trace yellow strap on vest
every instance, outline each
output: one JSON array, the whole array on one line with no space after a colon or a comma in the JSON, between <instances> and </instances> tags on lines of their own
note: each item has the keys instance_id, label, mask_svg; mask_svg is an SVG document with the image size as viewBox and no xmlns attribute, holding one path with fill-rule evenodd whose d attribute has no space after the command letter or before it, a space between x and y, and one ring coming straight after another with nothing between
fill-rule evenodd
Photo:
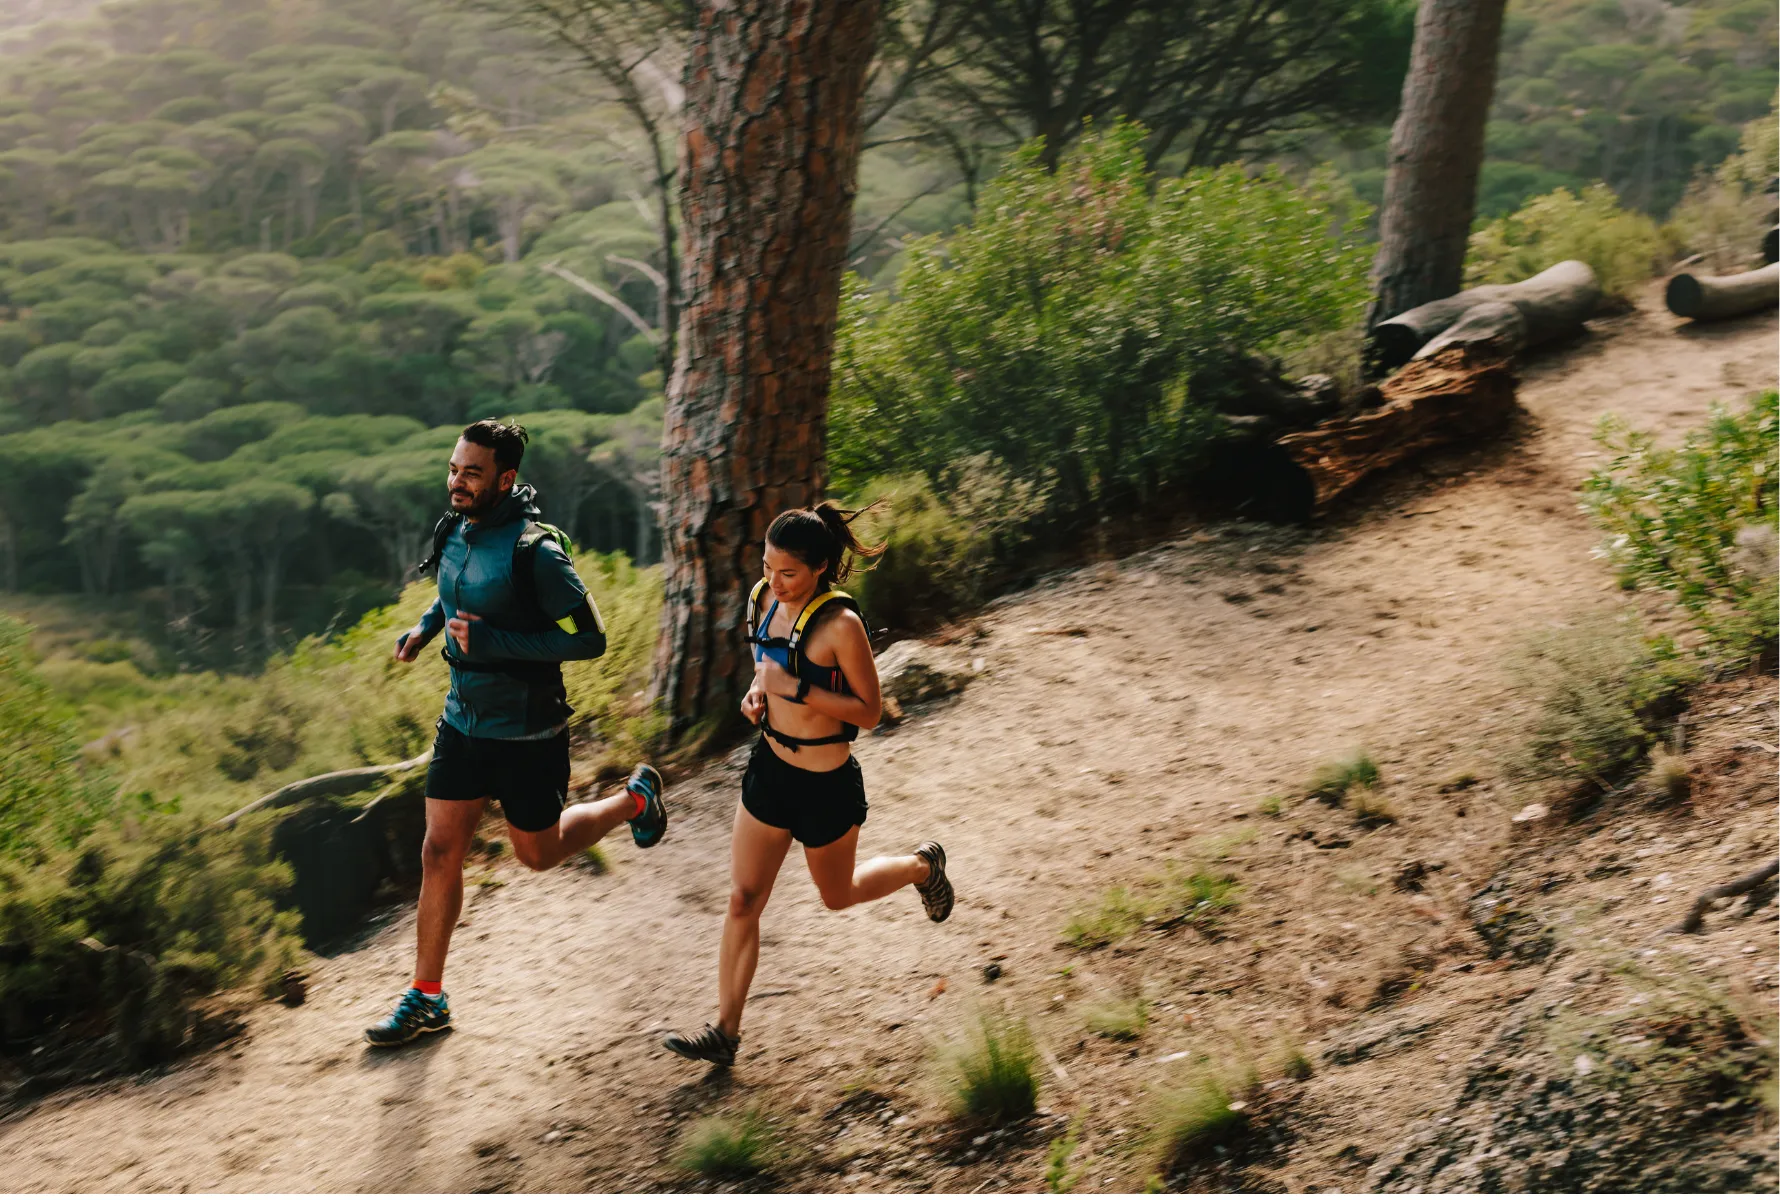
<instances>
[{"instance_id":1,"label":"yellow strap on vest","mask_svg":"<svg viewBox=\"0 0 1780 1200\"><path fill-rule=\"evenodd\" d=\"M836 601L844 601L851 602L852 598L846 593L835 589L814 597L807 603L794 624L793 629L788 639L794 651L800 642L803 631L815 614L826 604Z\"/></svg>"}]
</instances>

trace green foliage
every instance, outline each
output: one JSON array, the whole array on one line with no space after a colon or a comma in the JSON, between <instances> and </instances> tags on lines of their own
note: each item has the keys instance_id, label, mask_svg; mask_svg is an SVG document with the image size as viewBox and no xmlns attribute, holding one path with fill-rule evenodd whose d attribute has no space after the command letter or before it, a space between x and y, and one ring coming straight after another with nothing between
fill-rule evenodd
<instances>
[{"instance_id":1,"label":"green foliage","mask_svg":"<svg viewBox=\"0 0 1780 1200\"><path fill-rule=\"evenodd\" d=\"M1350 790L1358 787L1373 788L1379 784L1381 776L1377 764L1367 751L1360 749L1344 759L1330 762L1317 769L1306 788L1306 797L1332 804L1340 804Z\"/></svg>"},{"instance_id":2,"label":"green foliage","mask_svg":"<svg viewBox=\"0 0 1780 1200\"><path fill-rule=\"evenodd\" d=\"M116 810L112 781L82 763L72 716L34 670L27 646L28 627L0 613L0 728L5 731L0 740L0 860L70 847Z\"/></svg>"},{"instance_id":3,"label":"green foliage","mask_svg":"<svg viewBox=\"0 0 1780 1200\"><path fill-rule=\"evenodd\" d=\"M760 1109L749 1109L734 1117L714 1116L702 1118L692 1126L682 1138L677 1163L684 1170L712 1179L738 1179L759 1174L772 1163L777 1140Z\"/></svg>"},{"instance_id":4,"label":"green foliage","mask_svg":"<svg viewBox=\"0 0 1780 1200\"><path fill-rule=\"evenodd\" d=\"M149 1065L177 1055L196 1038L191 1002L218 988L268 986L298 960L297 916L278 909L278 899L290 883L289 868L271 858L268 822L249 823L237 831L211 831L191 818L151 815L119 828L92 834L77 846L35 864L0 861L0 943L10 948L0 963L0 1035L9 1047L35 1046L34 1066L88 1070Z\"/></svg>"},{"instance_id":5,"label":"green foliage","mask_svg":"<svg viewBox=\"0 0 1780 1200\"><path fill-rule=\"evenodd\" d=\"M1175 872L1166 880L1157 907L1152 911L1158 919L1168 922L1183 922L1208 931L1216 927L1223 914L1237 905L1237 885L1232 877L1200 871L1183 873Z\"/></svg>"},{"instance_id":6,"label":"green foliage","mask_svg":"<svg viewBox=\"0 0 1780 1200\"><path fill-rule=\"evenodd\" d=\"M1052 1141L1047 1150L1045 1178L1045 1191L1052 1194L1074 1194L1084 1167L1072 1165L1072 1160L1080 1145L1084 1113L1078 1112L1071 1121L1064 1135Z\"/></svg>"},{"instance_id":7,"label":"green foliage","mask_svg":"<svg viewBox=\"0 0 1780 1200\"><path fill-rule=\"evenodd\" d=\"M1152 921L1166 925L1187 924L1206 931L1215 928L1224 913L1237 906L1237 885L1233 878L1198 869L1189 871L1171 870L1165 877L1149 880L1136 892L1120 885L1104 892L1095 908L1075 914L1063 931L1065 942L1079 949L1093 949L1120 940Z\"/></svg>"},{"instance_id":8,"label":"green foliage","mask_svg":"<svg viewBox=\"0 0 1780 1200\"><path fill-rule=\"evenodd\" d=\"M1712 652L1732 663L1773 656L1777 621L1775 571L1780 434L1780 394L1770 391L1752 399L1741 413L1716 408L1706 425L1689 433L1679 448L1661 448L1650 433L1633 430L1616 417L1605 420L1597 437L1613 458L1593 473L1583 486L1584 501L1609 538L1605 549L1629 584L1669 593L1704 635Z\"/></svg>"},{"instance_id":9,"label":"green foliage","mask_svg":"<svg viewBox=\"0 0 1780 1200\"><path fill-rule=\"evenodd\" d=\"M1577 194L1564 187L1527 201L1518 211L1495 220L1472 234L1466 266L1466 285L1518 282L1566 260L1582 260L1594 270L1606 300L1629 304L1637 287L1654 274L1664 247L1655 222L1639 212L1623 210L1611 188L1594 183Z\"/></svg>"},{"instance_id":10,"label":"green foliage","mask_svg":"<svg viewBox=\"0 0 1780 1200\"><path fill-rule=\"evenodd\" d=\"M953 1113L961 1119L998 1125L1030 1115L1035 1110L1039 1089L1038 1054L1030 1032L1024 1020L984 1013L963 1040L947 1050L944 1059Z\"/></svg>"},{"instance_id":11,"label":"green foliage","mask_svg":"<svg viewBox=\"0 0 1780 1200\"><path fill-rule=\"evenodd\" d=\"M1528 642L1512 665L1520 689L1533 700L1526 739L1506 764L1510 776L1527 781L1562 779L1586 780L1603 789L1637 761L1681 707L1685 688L1699 673L1666 638L1647 639L1633 621L1602 613L1584 617L1567 628L1540 632Z\"/></svg>"},{"instance_id":12,"label":"green foliage","mask_svg":"<svg viewBox=\"0 0 1780 1200\"><path fill-rule=\"evenodd\" d=\"M1774 111L1743 126L1737 151L1710 172L1698 174L1675 209L1668 228L1677 244L1684 250L1705 255L1710 273L1723 275L1744 271L1759 262L1762 235L1772 226L1775 210L1766 185L1780 169L1780 117Z\"/></svg>"},{"instance_id":13,"label":"green foliage","mask_svg":"<svg viewBox=\"0 0 1780 1200\"><path fill-rule=\"evenodd\" d=\"M1139 129L1120 124L1089 136L1049 174L1035 144L1017 155L983 198L976 223L945 242L926 240L912 250L893 297L869 295L856 281L845 296L836 350L830 457L839 489L861 495L878 480L920 472L948 511L938 515L925 497L908 501L924 529L911 559L945 562L964 576L955 590L966 595L1027 546L1039 528L1071 529L1110 513L1135 511L1190 483L1220 435L1208 411L1234 351L1275 348L1351 326L1365 302L1366 253L1349 230L1331 236L1332 215L1323 201L1270 171L1253 177L1233 168L1161 180L1146 173Z\"/></svg>"}]
</instances>

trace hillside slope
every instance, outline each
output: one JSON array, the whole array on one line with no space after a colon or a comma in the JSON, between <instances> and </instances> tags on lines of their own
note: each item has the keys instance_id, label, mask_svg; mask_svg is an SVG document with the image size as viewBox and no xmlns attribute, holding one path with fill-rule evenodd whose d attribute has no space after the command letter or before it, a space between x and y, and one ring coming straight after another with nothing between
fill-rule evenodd
<instances>
[{"instance_id":1,"label":"hillside slope","mask_svg":"<svg viewBox=\"0 0 1780 1200\"><path fill-rule=\"evenodd\" d=\"M1612 1160L1617 1109L1570 1096L1577 1051L1556 1018L1631 1022L1687 982L1773 1008L1775 909L1713 916L1700 939L1662 934L1688 896L1774 856L1772 680L1736 681L1709 695L1697 752L1714 781L1688 807L1603 813L1531 847L1508 845L1513 798L1493 765L1521 715L1504 658L1526 633L1620 601L1572 491L1594 455L1589 431L1605 410L1672 433L1698 422L1710 402L1775 384L1775 318L1682 332L1649 295L1641 309L1526 367L1521 399L1530 413L1506 444L1423 461L1311 532L1225 526L1058 578L990 609L970 650L983 672L959 700L859 745L873 804L861 850L901 850L930 835L946 842L961 901L948 925L930 926L911 894L843 914L825 912L794 859L773 899L742 1058L731 1074L709 1076L658 1049L659 1031L709 1016L739 758L676 785L669 841L648 854L614 842L611 873L526 875L505 858L476 867L448 979L459 1026L454 1034L397 1054L371 1055L356 1038L406 980L413 926L406 907L314 972L305 1007L258 1009L236 1043L161 1076L52 1098L0 1126L6 1187L19 1190L400 1191L681 1189L694 1183L672 1164L677 1137L695 1115L760 1105L780 1118L793 1157L767 1185L802 1190L1033 1190L1042 1186L1047 1141L1084 1108L1081 1190L1135 1190L1157 1167L1143 1139L1154 1095L1198 1054L1264 1056L1279 1037L1307 1046L1315 1075L1268 1088L1260 1138L1170 1182L1203 1190L1540 1187L1579 1191L1590 1178L1636 1187L1773 1187L1771 1140L1742 1109L1669 1115L1718 1171L1630 1180L1588 1163ZM954 1135L932 1087L932 1049L986 1003L1027 1015L1046 1050L1044 1118L996 1144ZM1218 937L1154 925L1100 951L1065 947L1059 932L1114 884L1138 886L1173 862L1233 873L1242 890ZM1399 822L1370 831L1314 802L1259 816L1257 800L1298 786L1318 764L1360 745L1372 751ZM1490 955L1470 899L1494 879L1492 894L1536 915L1557 952ZM1089 1035L1082 1006L1136 993L1151 997L1149 1026L1130 1044ZM1658 1044L1747 1056L1736 1030L1680 1032L1658 1023ZM1502 1114L1570 1111L1556 1140ZM1675 1146L1649 1142L1650 1161L1674 1162Z\"/></svg>"}]
</instances>

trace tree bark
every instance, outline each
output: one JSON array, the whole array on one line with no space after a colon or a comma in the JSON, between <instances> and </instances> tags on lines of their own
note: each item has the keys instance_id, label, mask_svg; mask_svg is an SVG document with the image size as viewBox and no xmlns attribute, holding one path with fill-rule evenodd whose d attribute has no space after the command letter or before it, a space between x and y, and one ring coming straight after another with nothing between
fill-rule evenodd
<instances>
[{"instance_id":1,"label":"tree bark","mask_svg":"<svg viewBox=\"0 0 1780 1200\"><path fill-rule=\"evenodd\" d=\"M1388 371L1411 360L1429 341L1450 328L1475 306L1496 301L1514 304L1526 322L1526 345L1537 345L1572 332L1593 313L1599 302L1600 288L1592 269L1580 261L1568 260L1519 283L1481 286L1423 304L1377 324L1370 335L1368 357L1377 369Z\"/></svg>"},{"instance_id":2,"label":"tree bark","mask_svg":"<svg viewBox=\"0 0 1780 1200\"><path fill-rule=\"evenodd\" d=\"M1392 132L1389 164L1380 219L1380 243L1372 271L1375 296L1367 326L1459 290L1483 156L1485 127L1494 87L1505 0L1421 0L1410 66L1404 85L1401 108Z\"/></svg>"},{"instance_id":3,"label":"tree bark","mask_svg":"<svg viewBox=\"0 0 1780 1200\"><path fill-rule=\"evenodd\" d=\"M1708 321L1728 318L1773 307L1780 302L1780 264L1772 263L1756 270L1730 276L1716 277L1680 273L1669 280L1665 295L1667 307L1676 316Z\"/></svg>"},{"instance_id":4,"label":"tree bark","mask_svg":"<svg viewBox=\"0 0 1780 1200\"><path fill-rule=\"evenodd\" d=\"M699 722L732 720L751 670L740 626L748 589L758 576L766 526L779 511L818 502L826 485L826 408L841 276L849 239L860 143L859 112L877 25L878 0L714 0L700 9L687 69L689 125L681 149L684 279L679 356L669 391L662 449L664 603L650 696L663 704L677 736Z\"/></svg>"},{"instance_id":5,"label":"tree bark","mask_svg":"<svg viewBox=\"0 0 1780 1200\"><path fill-rule=\"evenodd\" d=\"M1516 305L1503 301L1486 301L1469 309L1447 330L1431 340L1414 355L1414 360L1431 358L1449 346L1472 347L1489 343L1509 355L1517 353L1527 344L1528 334L1527 322Z\"/></svg>"},{"instance_id":6,"label":"tree bark","mask_svg":"<svg viewBox=\"0 0 1780 1200\"><path fill-rule=\"evenodd\" d=\"M1380 407L1283 437L1277 443L1308 478L1314 493L1313 506L1318 511L1369 475L1437 445L1489 435L1504 427L1517 405L1510 355L1488 346L1452 347L1430 358L1414 362L1379 386L1384 402Z\"/></svg>"}]
</instances>

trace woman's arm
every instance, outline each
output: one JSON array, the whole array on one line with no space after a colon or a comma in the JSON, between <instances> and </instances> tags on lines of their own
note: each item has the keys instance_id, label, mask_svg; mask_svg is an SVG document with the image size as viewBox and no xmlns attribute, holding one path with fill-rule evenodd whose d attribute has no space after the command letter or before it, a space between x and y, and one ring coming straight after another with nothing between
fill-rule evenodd
<instances>
[{"instance_id":1,"label":"woman's arm","mask_svg":"<svg viewBox=\"0 0 1780 1200\"><path fill-rule=\"evenodd\" d=\"M864 729L874 728L879 722L882 712L880 686L865 626L857 614L849 610L841 610L824 626L825 641L830 641L836 652L838 664L854 695L848 695L812 686L804 696L803 703L813 711ZM774 660L765 659L757 670L757 682L771 694L785 698L796 698L800 682Z\"/></svg>"}]
</instances>

